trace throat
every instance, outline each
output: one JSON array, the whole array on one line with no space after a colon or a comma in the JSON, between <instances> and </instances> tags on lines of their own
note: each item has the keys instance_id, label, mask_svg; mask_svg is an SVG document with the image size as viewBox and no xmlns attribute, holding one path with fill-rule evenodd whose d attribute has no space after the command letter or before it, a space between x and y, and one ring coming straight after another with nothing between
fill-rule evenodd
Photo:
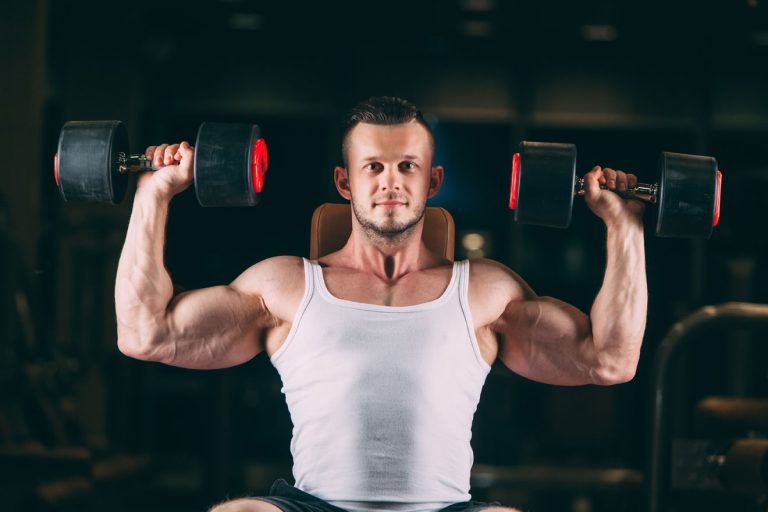
<instances>
[{"instance_id":1,"label":"throat","mask_svg":"<svg viewBox=\"0 0 768 512\"><path fill-rule=\"evenodd\" d=\"M384 265L384 271L387 279L392 280L394 274L395 266L394 258L390 256L385 258Z\"/></svg>"}]
</instances>

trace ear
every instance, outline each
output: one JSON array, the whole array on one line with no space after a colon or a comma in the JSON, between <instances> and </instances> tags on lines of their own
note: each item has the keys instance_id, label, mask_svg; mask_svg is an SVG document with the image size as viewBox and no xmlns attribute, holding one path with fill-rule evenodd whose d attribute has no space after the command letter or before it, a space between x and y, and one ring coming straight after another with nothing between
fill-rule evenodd
<instances>
[{"instance_id":1,"label":"ear","mask_svg":"<svg viewBox=\"0 0 768 512\"><path fill-rule=\"evenodd\" d=\"M334 168L334 182L337 190L341 196L347 200L351 200L351 195L349 183L349 177L347 169L343 167L338 166Z\"/></svg>"},{"instance_id":2,"label":"ear","mask_svg":"<svg viewBox=\"0 0 768 512\"><path fill-rule=\"evenodd\" d=\"M430 175L430 183L427 198L430 199L436 195L439 191L443 182L444 176L444 168L441 166L435 166L437 167L432 167Z\"/></svg>"}]
</instances>

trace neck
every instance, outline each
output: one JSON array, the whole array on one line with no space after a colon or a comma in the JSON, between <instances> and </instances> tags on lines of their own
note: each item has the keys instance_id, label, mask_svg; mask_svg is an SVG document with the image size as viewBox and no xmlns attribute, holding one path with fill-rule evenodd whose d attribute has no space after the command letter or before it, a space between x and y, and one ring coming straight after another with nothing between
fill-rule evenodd
<instances>
[{"instance_id":1,"label":"neck","mask_svg":"<svg viewBox=\"0 0 768 512\"><path fill-rule=\"evenodd\" d=\"M346 244L340 251L350 266L359 270L372 273L384 281L394 282L408 273L423 269L433 264L433 258L422 241L423 219L413 227L410 231L392 239L381 237L373 237L366 233L353 216L351 235Z\"/></svg>"}]
</instances>

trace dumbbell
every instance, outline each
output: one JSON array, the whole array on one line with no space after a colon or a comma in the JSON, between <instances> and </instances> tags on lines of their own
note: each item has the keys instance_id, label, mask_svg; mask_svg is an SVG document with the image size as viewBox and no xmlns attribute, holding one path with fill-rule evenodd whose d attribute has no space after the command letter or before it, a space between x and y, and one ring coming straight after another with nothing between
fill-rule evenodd
<instances>
[{"instance_id":1,"label":"dumbbell","mask_svg":"<svg viewBox=\"0 0 768 512\"><path fill-rule=\"evenodd\" d=\"M624 192L614 191L623 197L636 199L656 206L656 235L662 237L708 238L719 221L722 174L714 157L662 152L659 162L660 179L656 184L638 184ZM576 145L570 144L522 141L513 158L509 208L515 211L515 220L522 223L553 227L565 228L570 225L574 197L585 194L585 179L576 177Z\"/></svg>"},{"instance_id":2,"label":"dumbbell","mask_svg":"<svg viewBox=\"0 0 768 512\"><path fill-rule=\"evenodd\" d=\"M130 175L138 173L156 170L144 154L130 154L126 128L121 121L69 121L62 127L54 160L54 178L64 201L79 201L117 204L123 200ZM258 125L231 123L205 123L201 124L197 132L193 165L195 189L198 201L203 206L252 206L257 204L261 193L268 164L267 147Z\"/></svg>"}]
</instances>

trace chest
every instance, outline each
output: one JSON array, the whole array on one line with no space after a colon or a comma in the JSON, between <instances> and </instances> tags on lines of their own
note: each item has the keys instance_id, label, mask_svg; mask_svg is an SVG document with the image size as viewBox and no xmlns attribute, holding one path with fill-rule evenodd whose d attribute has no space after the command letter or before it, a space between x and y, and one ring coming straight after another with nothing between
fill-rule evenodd
<instances>
[{"instance_id":1,"label":"chest","mask_svg":"<svg viewBox=\"0 0 768 512\"><path fill-rule=\"evenodd\" d=\"M315 280L317 286L324 287L329 294L337 299L359 303L392 307L405 307L427 303L441 298L452 284L452 280L456 279L455 287L459 285L458 269L455 276L451 267L439 268L410 274L395 282L385 282L373 275L337 268L326 267L313 270L317 272ZM482 357L491 366L498 355L497 339L482 319L486 317L483 306L486 301L471 300L478 297L478 290L473 290L470 280L468 293L469 305L469 315L473 320L477 344ZM279 326L271 330L266 341L266 349L270 356L277 351L285 340L291 328L291 322L281 322Z\"/></svg>"},{"instance_id":2,"label":"chest","mask_svg":"<svg viewBox=\"0 0 768 512\"><path fill-rule=\"evenodd\" d=\"M409 274L393 282L386 282L373 275L342 269L326 268L322 270L324 283L329 293L338 299L381 306L400 307L416 305L426 303L440 298L449 286L452 278L452 269L432 269L428 271Z\"/></svg>"}]
</instances>

